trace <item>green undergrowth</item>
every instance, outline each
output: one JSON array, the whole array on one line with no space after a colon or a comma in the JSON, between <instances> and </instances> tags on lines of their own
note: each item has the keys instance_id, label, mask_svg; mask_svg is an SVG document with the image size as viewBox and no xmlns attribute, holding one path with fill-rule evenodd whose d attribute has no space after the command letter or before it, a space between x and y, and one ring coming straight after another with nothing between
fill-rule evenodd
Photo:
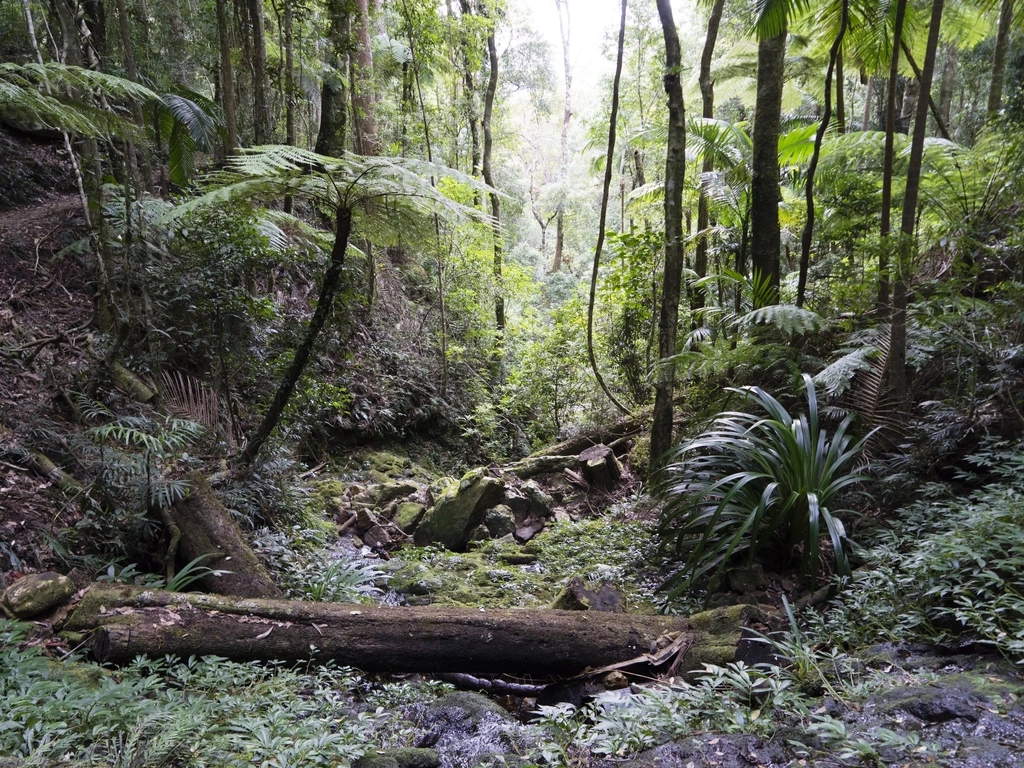
<instances>
[{"instance_id":1,"label":"green undergrowth","mask_svg":"<svg viewBox=\"0 0 1024 768\"><path fill-rule=\"evenodd\" d=\"M975 470L961 473L961 480L986 483L967 497L952 497L942 485L927 489L929 497L901 510L893 524L878 531L859 553L867 563L824 616L813 617L815 633L848 647L866 646L883 640L900 641L918 640L955 644L970 640L1024 664L1024 444L993 444L969 459Z\"/></svg>"},{"instance_id":2,"label":"green undergrowth","mask_svg":"<svg viewBox=\"0 0 1024 768\"><path fill-rule=\"evenodd\" d=\"M450 687L438 683L370 685L352 669L318 665L310 667L230 662L219 658L138 660L115 671L74 660L59 662L44 655L38 648L23 646L25 625L0 620L0 755L19 759L21 766L77 765L84 766L216 766L226 768L256 765L346 766L372 749L410 746L412 726L400 718L397 705L430 701Z\"/></svg>"},{"instance_id":3,"label":"green undergrowth","mask_svg":"<svg viewBox=\"0 0 1024 768\"><path fill-rule=\"evenodd\" d=\"M652 531L643 523L600 518L575 522L556 522L523 547L509 540L487 542L474 551L456 553L435 547L407 548L399 552L392 565L393 587L413 602L490 607L548 607L570 578L577 576L594 586L603 581L611 582L625 597L628 609L634 612L653 612L654 577L649 565L653 560Z\"/></svg>"}]
</instances>

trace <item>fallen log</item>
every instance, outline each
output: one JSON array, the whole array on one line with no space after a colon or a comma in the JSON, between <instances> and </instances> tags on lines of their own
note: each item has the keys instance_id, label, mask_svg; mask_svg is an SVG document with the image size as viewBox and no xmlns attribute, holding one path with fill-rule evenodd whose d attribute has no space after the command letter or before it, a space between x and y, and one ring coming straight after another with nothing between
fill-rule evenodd
<instances>
[{"instance_id":1,"label":"fallen log","mask_svg":"<svg viewBox=\"0 0 1024 768\"><path fill-rule=\"evenodd\" d=\"M124 585L94 585L85 593L63 627L66 633L92 632L96 657L113 662L128 662L137 655L218 656L234 660L331 661L369 671L400 672L528 673L534 675L567 676L633 659L640 663L671 646L686 647L683 670L701 669L706 663L723 664L733 660L745 628L763 623L766 617L754 606L732 606L684 617L548 610L490 610L436 606L399 608L230 597L195 593L171 593Z\"/></svg>"}]
</instances>

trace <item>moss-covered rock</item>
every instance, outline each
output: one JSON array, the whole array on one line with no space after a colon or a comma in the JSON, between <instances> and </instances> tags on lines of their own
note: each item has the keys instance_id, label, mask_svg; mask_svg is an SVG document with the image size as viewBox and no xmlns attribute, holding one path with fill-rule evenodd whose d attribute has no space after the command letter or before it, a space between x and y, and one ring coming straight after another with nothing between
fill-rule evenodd
<instances>
[{"instance_id":1,"label":"moss-covered rock","mask_svg":"<svg viewBox=\"0 0 1024 768\"><path fill-rule=\"evenodd\" d=\"M66 602L75 591L74 583L66 576L53 572L28 574L8 587L0 597L0 603L5 611L17 618L30 618L50 610Z\"/></svg>"},{"instance_id":2,"label":"moss-covered rock","mask_svg":"<svg viewBox=\"0 0 1024 768\"><path fill-rule=\"evenodd\" d=\"M503 504L486 511L484 515L483 524L491 538L499 539L505 536L513 533L516 529L516 523L511 508Z\"/></svg>"},{"instance_id":3,"label":"moss-covered rock","mask_svg":"<svg viewBox=\"0 0 1024 768\"><path fill-rule=\"evenodd\" d=\"M415 531L414 540L418 546L437 544L449 549L460 550L465 547L467 534L482 522L485 511L499 503L503 497L504 483L500 480L486 475L486 470L482 468L467 473L458 484L452 484L439 498L433 508L427 511Z\"/></svg>"},{"instance_id":4,"label":"moss-covered rock","mask_svg":"<svg viewBox=\"0 0 1024 768\"><path fill-rule=\"evenodd\" d=\"M398 481L385 483L378 487L375 505L378 508L382 508L394 500L407 497L417 492L421 488L418 484L408 481Z\"/></svg>"},{"instance_id":5,"label":"moss-covered rock","mask_svg":"<svg viewBox=\"0 0 1024 768\"><path fill-rule=\"evenodd\" d=\"M412 533L416 526L420 521L426 509L425 505L415 502L405 502L398 505L393 520L394 524L398 526L406 534Z\"/></svg>"}]
</instances>

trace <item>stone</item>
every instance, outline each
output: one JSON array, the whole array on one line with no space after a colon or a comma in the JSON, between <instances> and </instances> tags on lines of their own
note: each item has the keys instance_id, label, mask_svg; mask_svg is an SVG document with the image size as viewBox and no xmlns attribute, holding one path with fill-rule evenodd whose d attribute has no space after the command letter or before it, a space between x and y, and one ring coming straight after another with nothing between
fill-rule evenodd
<instances>
[{"instance_id":1,"label":"stone","mask_svg":"<svg viewBox=\"0 0 1024 768\"><path fill-rule=\"evenodd\" d=\"M421 519L426 509L425 505L415 502L405 502L399 504L395 512L393 519L394 524L400 528L404 533L408 534L412 533Z\"/></svg>"},{"instance_id":2,"label":"stone","mask_svg":"<svg viewBox=\"0 0 1024 768\"><path fill-rule=\"evenodd\" d=\"M378 494L375 504L377 508L383 508L394 500L407 497L417 492L421 488L417 484L409 482L390 482L379 486Z\"/></svg>"},{"instance_id":3,"label":"stone","mask_svg":"<svg viewBox=\"0 0 1024 768\"><path fill-rule=\"evenodd\" d=\"M530 516L530 500L514 486L506 489L506 495L504 504L510 508L512 512L517 525L522 525Z\"/></svg>"},{"instance_id":4,"label":"stone","mask_svg":"<svg viewBox=\"0 0 1024 768\"><path fill-rule=\"evenodd\" d=\"M378 524L376 517L368 510L364 508L358 508L356 512L356 522L354 526L357 532L363 534Z\"/></svg>"},{"instance_id":5,"label":"stone","mask_svg":"<svg viewBox=\"0 0 1024 768\"><path fill-rule=\"evenodd\" d=\"M506 505L501 504L486 511L484 517L484 524L491 538L499 538L515 532L516 527L516 522L512 510Z\"/></svg>"},{"instance_id":6,"label":"stone","mask_svg":"<svg viewBox=\"0 0 1024 768\"><path fill-rule=\"evenodd\" d=\"M591 610L603 612L623 612L625 609L623 597L613 585L606 581L602 581L596 590L587 589L583 579L573 576L552 603L552 608L560 610L569 610L582 611Z\"/></svg>"},{"instance_id":7,"label":"stone","mask_svg":"<svg viewBox=\"0 0 1024 768\"><path fill-rule=\"evenodd\" d=\"M375 525L366 531L362 538L365 545L377 550L386 550L391 546L392 542L388 534L382 526Z\"/></svg>"},{"instance_id":8,"label":"stone","mask_svg":"<svg viewBox=\"0 0 1024 768\"><path fill-rule=\"evenodd\" d=\"M532 520L516 530L513 534L516 542L522 544L529 541L541 531L545 528L543 521L536 520Z\"/></svg>"},{"instance_id":9,"label":"stone","mask_svg":"<svg viewBox=\"0 0 1024 768\"><path fill-rule=\"evenodd\" d=\"M461 550L465 547L467 533L481 523L485 512L500 502L504 494L504 483L499 479L487 476L484 468L468 472L457 484L453 483L441 494L434 506L425 513L414 534L414 542L418 547L436 543L450 550Z\"/></svg>"},{"instance_id":10,"label":"stone","mask_svg":"<svg viewBox=\"0 0 1024 768\"><path fill-rule=\"evenodd\" d=\"M621 671L615 670L605 675L601 681L603 686L609 690L620 690L628 687L629 683L628 678Z\"/></svg>"},{"instance_id":11,"label":"stone","mask_svg":"<svg viewBox=\"0 0 1024 768\"><path fill-rule=\"evenodd\" d=\"M764 569L760 564L756 563L752 565L730 569L727 575L729 587L732 591L745 595L752 595L765 587L768 582Z\"/></svg>"},{"instance_id":12,"label":"stone","mask_svg":"<svg viewBox=\"0 0 1024 768\"><path fill-rule=\"evenodd\" d=\"M539 517L546 517L550 516L554 501L550 495L544 491L536 481L530 480L522 485L522 490L526 496L530 503L529 511L532 516Z\"/></svg>"},{"instance_id":13,"label":"stone","mask_svg":"<svg viewBox=\"0 0 1024 768\"><path fill-rule=\"evenodd\" d=\"M75 591L74 583L66 576L53 572L46 572L27 575L7 588L0 599L0 603L5 611L17 618L31 618L65 603Z\"/></svg>"}]
</instances>

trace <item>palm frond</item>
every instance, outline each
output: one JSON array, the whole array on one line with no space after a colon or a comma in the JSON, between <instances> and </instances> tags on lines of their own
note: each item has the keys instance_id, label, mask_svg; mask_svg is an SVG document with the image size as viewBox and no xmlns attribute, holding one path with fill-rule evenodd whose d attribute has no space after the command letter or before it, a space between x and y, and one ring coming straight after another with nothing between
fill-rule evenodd
<instances>
[{"instance_id":1,"label":"palm frond","mask_svg":"<svg viewBox=\"0 0 1024 768\"><path fill-rule=\"evenodd\" d=\"M209 429L215 429L219 421L220 401L216 393L199 379L180 372L172 371L164 371L161 376L162 386L161 396L165 407L174 415L202 425Z\"/></svg>"}]
</instances>

